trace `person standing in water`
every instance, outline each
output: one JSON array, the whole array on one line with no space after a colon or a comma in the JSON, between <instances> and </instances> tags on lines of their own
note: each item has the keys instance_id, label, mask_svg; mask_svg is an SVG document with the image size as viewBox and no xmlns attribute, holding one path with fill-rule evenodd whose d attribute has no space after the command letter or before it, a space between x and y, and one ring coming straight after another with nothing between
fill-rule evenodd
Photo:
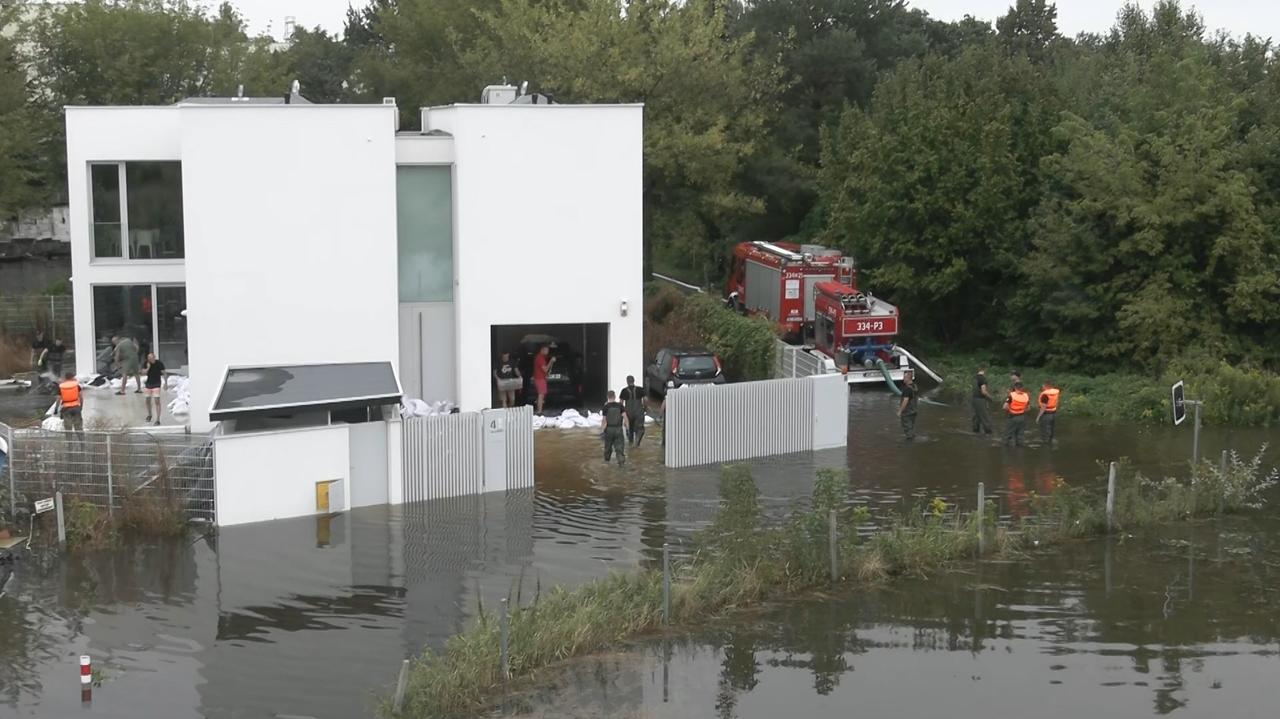
<instances>
[{"instance_id":1,"label":"person standing in water","mask_svg":"<svg viewBox=\"0 0 1280 719\"><path fill-rule=\"evenodd\" d=\"M620 393L619 398L625 409L627 418L627 438L630 445L639 446L645 433L645 391L635 385L634 375L626 377L627 385Z\"/></svg>"},{"instance_id":2,"label":"person standing in water","mask_svg":"<svg viewBox=\"0 0 1280 719\"><path fill-rule=\"evenodd\" d=\"M1055 438L1056 422L1056 415L1059 405L1061 391L1052 384L1051 380L1046 380L1042 385L1037 401L1038 409L1037 422L1042 440L1051 446Z\"/></svg>"},{"instance_id":3,"label":"person standing in water","mask_svg":"<svg viewBox=\"0 0 1280 719\"><path fill-rule=\"evenodd\" d=\"M914 382L914 371L909 369L905 371L903 385L901 389L902 394L897 413L900 420L905 440L913 441L915 437L915 425L917 413L918 390Z\"/></svg>"},{"instance_id":4,"label":"person standing in water","mask_svg":"<svg viewBox=\"0 0 1280 719\"><path fill-rule=\"evenodd\" d=\"M986 366L979 366L974 382L971 400L972 420L972 429L975 434L982 433L988 435L994 433L987 405L994 400L990 394L986 374Z\"/></svg>"},{"instance_id":5,"label":"person standing in water","mask_svg":"<svg viewBox=\"0 0 1280 719\"><path fill-rule=\"evenodd\" d=\"M153 422L153 404L154 406L154 425L160 425L161 408L161 393L164 381L165 367L156 357L154 353L148 353L146 357L146 363L143 369L146 376L144 395L144 402L147 411L146 422Z\"/></svg>"},{"instance_id":6,"label":"person standing in water","mask_svg":"<svg viewBox=\"0 0 1280 719\"><path fill-rule=\"evenodd\" d=\"M620 467L625 464L625 452L624 429L625 409L623 405L616 400L615 392L611 390L607 392L607 403L602 407L603 424L604 458L605 463L609 462L615 449L618 463Z\"/></svg>"},{"instance_id":7,"label":"person standing in water","mask_svg":"<svg viewBox=\"0 0 1280 719\"><path fill-rule=\"evenodd\" d=\"M1005 429L1003 439L1005 445L1023 446L1022 439L1025 427L1025 414L1030 402L1030 398L1021 381L1016 381L1005 400L1002 407L1006 413Z\"/></svg>"}]
</instances>

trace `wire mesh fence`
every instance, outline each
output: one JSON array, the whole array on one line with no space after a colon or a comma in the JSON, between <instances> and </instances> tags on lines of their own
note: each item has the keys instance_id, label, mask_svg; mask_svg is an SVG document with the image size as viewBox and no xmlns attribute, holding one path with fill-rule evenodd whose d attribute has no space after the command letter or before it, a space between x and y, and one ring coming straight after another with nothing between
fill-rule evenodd
<instances>
[{"instance_id":1,"label":"wire mesh fence","mask_svg":"<svg viewBox=\"0 0 1280 719\"><path fill-rule=\"evenodd\" d=\"M175 500L191 519L213 521L215 512L213 455L210 437L202 434L113 431L63 432L38 429L16 429L0 425L7 446L5 467L10 517L20 508L29 508L36 499L53 496L55 490L109 511L117 510L132 497L146 495Z\"/></svg>"},{"instance_id":2,"label":"wire mesh fence","mask_svg":"<svg viewBox=\"0 0 1280 719\"><path fill-rule=\"evenodd\" d=\"M37 331L43 331L48 340L61 339L70 347L74 341L74 316L72 295L16 295L14 296L0 296L0 335L17 336L31 336Z\"/></svg>"}]
</instances>

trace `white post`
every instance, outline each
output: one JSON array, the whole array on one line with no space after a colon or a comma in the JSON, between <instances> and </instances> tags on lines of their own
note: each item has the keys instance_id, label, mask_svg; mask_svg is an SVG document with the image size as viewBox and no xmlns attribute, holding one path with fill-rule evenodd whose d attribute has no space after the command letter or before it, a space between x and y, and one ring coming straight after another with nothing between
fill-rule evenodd
<instances>
[{"instance_id":1,"label":"white post","mask_svg":"<svg viewBox=\"0 0 1280 719\"><path fill-rule=\"evenodd\" d=\"M65 548L66 536L63 497L60 490L55 493L55 504L57 527L58 540L60 545Z\"/></svg>"},{"instance_id":2,"label":"white post","mask_svg":"<svg viewBox=\"0 0 1280 719\"><path fill-rule=\"evenodd\" d=\"M1201 421L1201 411L1202 401L1197 400L1194 404L1195 411L1194 416L1193 447L1193 463L1198 465L1200 453L1199 452Z\"/></svg>"},{"instance_id":3,"label":"white post","mask_svg":"<svg viewBox=\"0 0 1280 719\"><path fill-rule=\"evenodd\" d=\"M830 572L832 584L838 582L839 578L838 559L837 546L838 542L837 511L833 509L829 511L829 540Z\"/></svg>"},{"instance_id":4,"label":"white post","mask_svg":"<svg viewBox=\"0 0 1280 719\"><path fill-rule=\"evenodd\" d=\"M1118 466L1117 462L1112 461L1109 467L1108 483L1106 503L1106 519L1108 532L1112 531L1114 523L1114 516L1115 498Z\"/></svg>"},{"instance_id":5,"label":"white post","mask_svg":"<svg viewBox=\"0 0 1280 719\"><path fill-rule=\"evenodd\" d=\"M12 521L16 516L16 459L15 432L12 427L7 427L7 456L8 476L10 507L10 520Z\"/></svg>"},{"instance_id":6,"label":"white post","mask_svg":"<svg viewBox=\"0 0 1280 719\"><path fill-rule=\"evenodd\" d=\"M670 561L669 544L664 542L663 549L663 619L665 624L670 624Z\"/></svg>"},{"instance_id":7,"label":"white post","mask_svg":"<svg viewBox=\"0 0 1280 719\"><path fill-rule=\"evenodd\" d=\"M410 660L404 659L399 674L393 701L393 711L398 713L402 710L405 692L407 687L408 674L410 666Z\"/></svg>"},{"instance_id":8,"label":"white post","mask_svg":"<svg viewBox=\"0 0 1280 719\"><path fill-rule=\"evenodd\" d=\"M984 516L985 510L985 484L979 481L977 491L977 508L976 512L978 535L978 545L980 554L985 553L985 520Z\"/></svg>"},{"instance_id":9,"label":"white post","mask_svg":"<svg viewBox=\"0 0 1280 719\"><path fill-rule=\"evenodd\" d=\"M49 295L49 307L50 311L49 320L49 324L47 331L49 332L50 340L57 339L55 316L55 299L53 295Z\"/></svg>"},{"instance_id":10,"label":"white post","mask_svg":"<svg viewBox=\"0 0 1280 719\"><path fill-rule=\"evenodd\" d=\"M107 433L106 438L107 474L107 493L108 505L107 507L109 516L113 516L114 510L113 470L111 433Z\"/></svg>"},{"instance_id":11,"label":"white post","mask_svg":"<svg viewBox=\"0 0 1280 719\"><path fill-rule=\"evenodd\" d=\"M508 612L508 600L505 596L500 602L501 607L500 628L500 670L502 678L505 680L510 678L508 641L509 625Z\"/></svg>"}]
</instances>

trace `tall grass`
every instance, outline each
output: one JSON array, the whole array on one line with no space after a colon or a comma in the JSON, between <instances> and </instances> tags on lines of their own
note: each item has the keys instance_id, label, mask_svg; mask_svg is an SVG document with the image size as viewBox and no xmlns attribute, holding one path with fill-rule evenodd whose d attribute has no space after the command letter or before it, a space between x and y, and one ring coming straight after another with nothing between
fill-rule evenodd
<instances>
[{"instance_id":1,"label":"tall grass","mask_svg":"<svg viewBox=\"0 0 1280 719\"><path fill-rule=\"evenodd\" d=\"M981 516L939 498L903 514L881 519L879 531L862 540L858 532L871 518L865 508L847 506L845 477L830 471L819 471L809 501L796 506L785 521L770 524L765 518L754 481L745 466L725 467L720 482L721 505L711 525L694 537L692 554L673 563L671 622L689 624L742 607L830 585L829 516L835 510L838 536L837 567L841 581L877 582L897 575L930 573L956 561L977 556L983 537L987 551L997 556L1106 531L1105 498L1097 490L1061 482L1051 494L1031 498L1032 513L1012 524L997 527L991 502ZM552 664L601 649L662 627L662 577L659 571L643 570L630 573L616 573L573 590L555 588L523 607L516 596L509 620L509 665L513 681L527 681ZM403 711L396 715L388 701L380 708L384 716L423 717L465 716L485 710L502 690L498 617L482 609L473 623L438 651L427 650L412 665ZM1263 472L1261 451L1249 461L1232 454L1225 471L1204 463L1183 479L1150 480L1124 467L1113 520L1118 527L1128 529L1190 517L1233 512L1262 505L1263 492L1276 484L1276 472Z\"/></svg>"}]
</instances>

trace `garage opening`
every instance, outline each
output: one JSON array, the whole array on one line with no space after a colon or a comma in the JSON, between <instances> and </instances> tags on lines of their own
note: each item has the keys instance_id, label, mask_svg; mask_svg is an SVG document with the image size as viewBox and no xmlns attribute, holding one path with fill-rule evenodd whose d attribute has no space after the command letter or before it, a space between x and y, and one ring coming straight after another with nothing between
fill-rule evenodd
<instances>
[{"instance_id":1,"label":"garage opening","mask_svg":"<svg viewBox=\"0 0 1280 719\"><path fill-rule=\"evenodd\" d=\"M514 399L517 405L536 405L536 395L532 383L534 356L542 345L550 346L550 356L557 358L547 377L548 390L544 408L544 413L555 413L571 407L580 411L601 406L608 388L608 323L583 323L577 324L491 325L491 346L492 368L497 369L502 351L509 352L523 379ZM491 381L491 406L501 406L496 383Z\"/></svg>"}]
</instances>

